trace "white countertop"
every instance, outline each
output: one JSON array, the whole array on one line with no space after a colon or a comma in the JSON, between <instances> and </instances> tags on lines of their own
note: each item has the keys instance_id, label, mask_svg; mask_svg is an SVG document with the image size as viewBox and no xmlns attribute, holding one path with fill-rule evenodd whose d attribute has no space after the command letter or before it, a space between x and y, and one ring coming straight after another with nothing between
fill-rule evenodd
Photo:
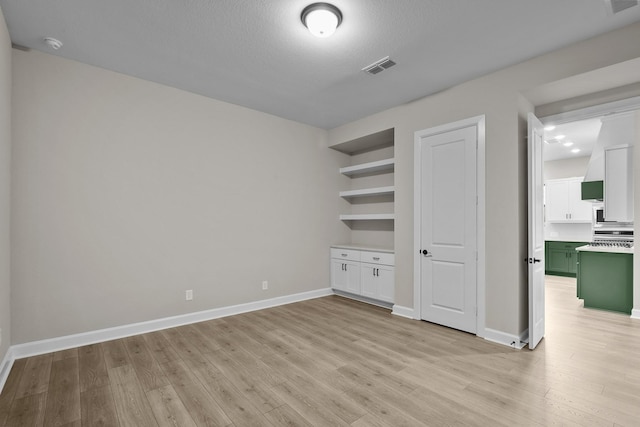
<instances>
[{"instance_id":1,"label":"white countertop","mask_svg":"<svg viewBox=\"0 0 640 427\"><path fill-rule=\"evenodd\" d=\"M566 238L556 237L552 237L550 238L545 238L545 241L552 241L571 242L587 242L591 241L591 236L587 239L576 238L570 237Z\"/></svg>"},{"instance_id":2,"label":"white countertop","mask_svg":"<svg viewBox=\"0 0 640 427\"><path fill-rule=\"evenodd\" d=\"M370 246L361 245L347 244L343 245L331 245L331 248L346 249L366 251L380 252L385 253L389 253L394 254L394 249L382 247Z\"/></svg>"},{"instance_id":3,"label":"white countertop","mask_svg":"<svg viewBox=\"0 0 640 427\"><path fill-rule=\"evenodd\" d=\"M618 247L596 246L585 245L580 247L576 248L576 252L577 251L600 252L607 253L633 254L634 249L632 248Z\"/></svg>"}]
</instances>

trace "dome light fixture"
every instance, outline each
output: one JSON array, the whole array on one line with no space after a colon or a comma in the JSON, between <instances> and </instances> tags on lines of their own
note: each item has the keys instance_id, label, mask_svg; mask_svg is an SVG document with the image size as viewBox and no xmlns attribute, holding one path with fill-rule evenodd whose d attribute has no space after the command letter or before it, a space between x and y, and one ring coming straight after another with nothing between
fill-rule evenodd
<instances>
[{"instance_id":1,"label":"dome light fixture","mask_svg":"<svg viewBox=\"0 0 640 427\"><path fill-rule=\"evenodd\" d=\"M301 15L301 21L315 37L324 38L331 36L342 22L342 13L337 7L331 4L330 3L319 3L313 3L304 8Z\"/></svg>"}]
</instances>

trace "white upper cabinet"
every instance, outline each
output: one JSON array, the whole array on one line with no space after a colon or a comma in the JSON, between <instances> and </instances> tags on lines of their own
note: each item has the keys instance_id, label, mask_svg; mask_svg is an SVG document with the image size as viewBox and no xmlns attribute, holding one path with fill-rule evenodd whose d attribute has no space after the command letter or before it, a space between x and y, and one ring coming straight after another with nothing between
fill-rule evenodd
<instances>
[{"instance_id":1,"label":"white upper cabinet","mask_svg":"<svg viewBox=\"0 0 640 427\"><path fill-rule=\"evenodd\" d=\"M605 149L605 168L604 191L604 216L606 221L632 222L634 214L633 209L633 168L632 161L633 157L632 153L633 147L624 145L612 147Z\"/></svg>"},{"instance_id":2,"label":"white upper cabinet","mask_svg":"<svg viewBox=\"0 0 640 427\"><path fill-rule=\"evenodd\" d=\"M582 178L581 177L553 180L549 180L545 182L545 222L574 223L588 223L592 222L592 204L581 199L581 188Z\"/></svg>"}]
</instances>

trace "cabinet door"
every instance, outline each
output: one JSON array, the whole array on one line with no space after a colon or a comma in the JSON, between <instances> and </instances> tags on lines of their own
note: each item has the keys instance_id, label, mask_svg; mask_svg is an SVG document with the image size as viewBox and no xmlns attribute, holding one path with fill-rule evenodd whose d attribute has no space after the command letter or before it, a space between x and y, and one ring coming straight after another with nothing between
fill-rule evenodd
<instances>
[{"instance_id":1,"label":"cabinet door","mask_svg":"<svg viewBox=\"0 0 640 427\"><path fill-rule=\"evenodd\" d=\"M568 252L564 249L557 249L549 248L548 253L548 259L544 261L546 261L546 270L550 272L559 272L564 273L568 272Z\"/></svg>"},{"instance_id":2,"label":"cabinet door","mask_svg":"<svg viewBox=\"0 0 640 427\"><path fill-rule=\"evenodd\" d=\"M395 283L394 268L395 267L379 265L378 267L377 276L376 276L378 283L378 295L377 299L388 302L394 302L395 294L394 289L395 291L394 281Z\"/></svg>"},{"instance_id":3,"label":"cabinet door","mask_svg":"<svg viewBox=\"0 0 640 427\"><path fill-rule=\"evenodd\" d=\"M331 259L331 287L338 290L347 291L347 272L345 269L345 261L337 259Z\"/></svg>"},{"instance_id":4,"label":"cabinet door","mask_svg":"<svg viewBox=\"0 0 640 427\"><path fill-rule=\"evenodd\" d=\"M569 221L568 215L569 211L568 202L568 183L565 179L561 181L547 181L545 184L545 220L548 222L565 222Z\"/></svg>"},{"instance_id":5,"label":"cabinet door","mask_svg":"<svg viewBox=\"0 0 640 427\"><path fill-rule=\"evenodd\" d=\"M363 263L361 266L361 289L362 295L371 298L377 299L378 295L378 282L375 275L376 274L376 270L379 266L375 264L371 264Z\"/></svg>"},{"instance_id":6,"label":"cabinet door","mask_svg":"<svg viewBox=\"0 0 640 427\"><path fill-rule=\"evenodd\" d=\"M385 265L363 263L361 266L361 275L362 295L377 300L389 302L393 302L394 298L394 267Z\"/></svg>"},{"instance_id":7,"label":"cabinet door","mask_svg":"<svg viewBox=\"0 0 640 427\"><path fill-rule=\"evenodd\" d=\"M346 291L355 294L361 294L361 267L359 262L348 261L344 261L345 266L346 282Z\"/></svg>"},{"instance_id":8,"label":"cabinet door","mask_svg":"<svg viewBox=\"0 0 640 427\"><path fill-rule=\"evenodd\" d=\"M604 197L605 219L608 221L633 222L633 190L632 179L633 175L632 158L632 147L614 147L605 150L605 164Z\"/></svg>"},{"instance_id":9,"label":"cabinet door","mask_svg":"<svg viewBox=\"0 0 640 427\"><path fill-rule=\"evenodd\" d=\"M576 179L568 182L568 200L570 219L571 222L582 222L591 223L593 215L592 207L592 203L583 201L581 197L581 187L582 179Z\"/></svg>"}]
</instances>

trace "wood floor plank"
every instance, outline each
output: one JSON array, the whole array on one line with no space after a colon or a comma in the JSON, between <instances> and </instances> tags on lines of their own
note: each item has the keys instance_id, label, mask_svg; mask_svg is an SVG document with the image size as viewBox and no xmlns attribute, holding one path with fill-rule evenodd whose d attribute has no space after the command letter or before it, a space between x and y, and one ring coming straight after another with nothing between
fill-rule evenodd
<instances>
[{"instance_id":1,"label":"wood floor plank","mask_svg":"<svg viewBox=\"0 0 640 427\"><path fill-rule=\"evenodd\" d=\"M148 401L136 376L135 371L131 365L123 365L108 370L116 409L121 426L158 426Z\"/></svg>"},{"instance_id":2,"label":"wood floor plank","mask_svg":"<svg viewBox=\"0 0 640 427\"><path fill-rule=\"evenodd\" d=\"M130 360L127 352L121 339L116 339L118 340L114 340L101 343L102 351L106 366L108 369L115 368L126 365L130 364Z\"/></svg>"},{"instance_id":3,"label":"wood floor plank","mask_svg":"<svg viewBox=\"0 0 640 427\"><path fill-rule=\"evenodd\" d=\"M45 392L35 394L30 394L24 397L14 399L14 400L7 418L4 425L7 427L16 427L20 426L39 427L44 425L45 408L47 393Z\"/></svg>"},{"instance_id":4,"label":"wood floor plank","mask_svg":"<svg viewBox=\"0 0 640 427\"><path fill-rule=\"evenodd\" d=\"M49 381L51 366L53 360L52 353L33 357L28 359L20 380L16 394L16 398L20 398L28 396L42 393L47 391L49 385Z\"/></svg>"},{"instance_id":5,"label":"wood floor plank","mask_svg":"<svg viewBox=\"0 0 640 427\"><path fill-rule=\"evenodd\" d=\"M281 406L273 409L264 415L270 420L270 422L275 426L304 427L312 427L313 425L308 422L301 415L295 411L288 405L285 404Z\"/></svg>"},{"instance_id":6,"label":"wood floor plank","mask_svg":"<svg viewBox=\"0 0 640 427\"><path fill-rule=\"evenodd\" d=\"M196 425L186 408L172 387L168 385L163 387L147 391L147 396L149 400L151 407L160 426L189 427L196 427Z\"/></svg>"},{"instance_id":7,"label":"wood floor plank","mask_svg":"<svg viewBox=\"0 0 640 427\"><path fill-rule=\"evenodd\" d=\"M153 356L147 346L144 337L139 335L122 339L138 379L141 384L144 391L148 391L170 385L161 369L157 361Z\"/></svg>"},{"instance_id":8,"label":"wood floor plank","mask_svg":"<svg viewBox=\"0 0 640 427\"><path fill-rule=\"evenodd\" d=\"M0 396L0 426L4 426L6 420L9 415L9 412L15 396L17 392L21 377L27 363L28 359L24 358L25 359L19 359L14 361L12 368L5 383L4 387Z\"/></svg>"},{"instance_id":9,"label":"wood floor plank","mask_svg":"<svg viewBox=\"0 0 640 427\"><path fill-rule=\"evenodd\" d=\"M44 422L46 425L57 426L79 422L81 418L80 393L78 361L77 356L55 360L52 364L50 380L48 389Z\"/></svg>"},{"instance_id":10,"label":"wood floor plank","mask_svg":"<svg viewBox=\"0 0 640 427\"><path fill-rule=\"evenodd\" d=\"M259 375L255 375L255 371L252 367L236 363L223 349L215 352L204 354L210 363L216 367L224 376L232 384L263 414L283 405L283 401L273 394L268 384L262 381Z\"/></svg>"},{"instance_id":11,"label":"wood floor plank","mask_svg":"<svg viewBox=\"0 0 640 427\"><path fill-rule=\"evenodd\" d=\"M80 391L84 392L93 388L102 388L109 384L109 378L103 352L103 346L99 344L93 344L78 348L79 371L80 383Z\"/></svg>"},{"instance_id":12,"label":"wood floor plank","mask_svg":"<svg viewBox=\"0 0 640 427\"><path fill-rule=\"evenodd\" d=\"M160 331L143 334L148 347L159 364L178 359L178 355L171 345Z\"/></svg>"},{"instance_id":13,"label":"wood floor plank","mask_svg":"<svg viewBox=\"0 0 640 427\"><path fill-rule=\"evenodd\" d=\"M255 407L218 369L208 362L206 365L199 364L191 368L197 375L197 377L205 388L214 398L235 425L260 426L271 426L260 410Z\"/></svg>"},{"instance_id":14,"label":"wood floor plank","mask_svg":"<svg viewBox=\"0 0 640 427\"><path fill-rule=\"evenodd\" d=\"M180 398L192 417L197 426L227 426L232 424L231 420L220 406L218 402L207 391L197 378L194 372L189 369L183 360L179 359L169 361L161 365L162 369L176 393Z\"/></svg>"},{"instance_id":15,"label":"wood floor plank","mask_svg":"<svg viewBox=\"0 0 640 427\"><path fill-rule=\"evenodd\" d=\"M109 384L101 387L94 386L89 388L85 391L81 392L81 402L82 426L85 427L104 426L104 427L120 425L118 419L112 392Z\"/></svg>"},{"instance_id":16,"label":"wood floor plank","mask_svg":"<svg viewBox=\"0 0 640 427\"><path fill-rule=\"evenodd\" d=\"M77 358L78 356L78 348L72 348L66 350L58 351L53 353L53 360L54 362L68 358Z\"/></svg>"}]
</instances>

